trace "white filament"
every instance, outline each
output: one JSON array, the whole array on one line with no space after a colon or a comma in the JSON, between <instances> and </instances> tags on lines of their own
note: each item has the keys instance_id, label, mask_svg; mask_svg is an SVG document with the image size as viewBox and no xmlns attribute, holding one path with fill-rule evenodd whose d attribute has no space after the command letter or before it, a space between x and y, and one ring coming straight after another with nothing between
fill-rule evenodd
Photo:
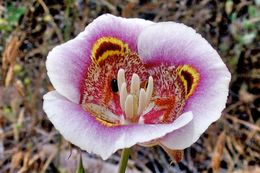
<instances>
[{"instance_id":1,"label":"white filament","mask_svg":"<svg viewBox=\"0 0 260 173\"><path fill-rule=\"evenodd\" d=\"M118 87L119 91L120 92L122 84L125 83L125 73L124 69L119 69L117 76Z\"/></svg>"},{"instance_id":2,"label":"white filament","mask_svg":"<svg viewBox=\"0 0 260 173\"><path fill-rule=\"evenodd\" d=\"M133 97L131 94L129 94L126 99L125 104L125 113L126 117L131 118L135 117L134 116L134 104L133 100L134 102Z\"/></svg>"},{"instance_id":3,"label":"white filament","mask_svg":"<svg viewBox=\"0 0 260 173\"><path fill-rule=\"evenodd\" d=\"M140 84L140 79L138 75L134 73L132 76L131 82L130 93L134 95L139 96Z\"/></svg>"},{"instance_id":4,"label":"white filament","mask_svg":"<svg viewBox=\"0 0 260 173\"><path fill-rule=\"evenodd\" d=\"M128 94L127 91L126 87L126 83L125 82L123 83L122 84L119 91L120 92L119 97L120 95L120 105L122 109L122 110L126 110L124 109L125 107L125 102Z\"/></svg>"},{"instance_id":5,"label":"white filament","mask_svg":"<svg viewBox=\"0 0 260 173\"><path fill-rule=\"evenodd\" d=\"M138 110L137 114L139 115L144 111L146 104L146 94L144 89L142 87L139 94L139 101Z\"/></svg>"},{"instance_id":6,"label":"white filament","mask_svg":"<svg viewBox=\"0 0 260 173\"><path fill-rule=\"evenodd\" d=\"M148 105L150 102L151 96L152 98L153 88L153 79L151 75L148 80L148 84L147 89L145 95L145 100L146 98L145 104L146 102L145 106L149 106Z\"/></svg>"}]
</instances>

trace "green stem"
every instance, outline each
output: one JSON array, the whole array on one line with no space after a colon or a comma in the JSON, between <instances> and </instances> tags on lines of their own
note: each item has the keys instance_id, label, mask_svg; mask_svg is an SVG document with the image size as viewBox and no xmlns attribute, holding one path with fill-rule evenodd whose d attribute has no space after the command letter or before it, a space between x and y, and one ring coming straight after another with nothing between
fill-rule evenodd
<instances>
[{"instance_id":1,"label":"green stem","mask_svg":"<svg viewBox=\"0 0 260 173\"><path fill-rule=\"evenodd\" d=\"M130 148L126 148L124 149L123 149L120 162L119 167L118 173L125 173L126 168L130 152Z\"/></svg>"}]
</instances>

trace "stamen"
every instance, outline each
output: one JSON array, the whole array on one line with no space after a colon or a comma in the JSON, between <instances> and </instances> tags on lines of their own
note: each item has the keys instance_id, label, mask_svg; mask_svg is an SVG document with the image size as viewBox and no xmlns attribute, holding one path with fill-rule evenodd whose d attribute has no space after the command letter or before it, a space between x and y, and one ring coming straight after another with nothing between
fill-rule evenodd
<instances>
[{"instance_id":1,"label":"stamen","mask_svg":"<svg viewBox=\"0 0 260 173\"><path fill-rule=\"evenodd\" d=\"M134 109L133 100L133 96L130 94L129 94L126 99L125 104L125 108L124 106L125 110L125 113L126 117L130 119L133 118L134 114Z\"/></svg>"},{"instance_id":2,"label":"stamen","mask_svg":"<svg viewBox=\"0 0 260 173\"><path fill-rule=\"evenodd\" d=\"M145 104L146 102L145 107L149 105L151 97L152 97L153 89L153 79L151 75L148 80L148 84L145 95L146 95L145 99L146 98Z\"/></svg>"},{"instance_id":3,"label":"stamen","mask_svg":"<svg viewBox=\"0 0 260 173\"><path fill-rule=\"evenodd\" d=\"M130 87L130 94L128 94L127 89L127 85L125 77L125 71L121 68L118 72L117 77L119 93L121 110L122 109L125 113L125 117L127 121L135 122L139 122L140 117L146 109L150 107L150 102L153 92L153 80L152 76L149 77L148 82L147 89L140 88L140 77L136 74L135 73L132 75Z\"/></svg>"},{"instance_id":4,"label":"stamen","mask_svg":"<svg viewBox=\"0 0 260 173\"><path fill-rule=\"evenodd\" d=\"M139 99L136 95L132 95L133 97L133 102L134 114L135 116L138 115L137 113L138 111L138 103ZM138 91L138 93L139 93L139 92ZM135 117L135 118L136 118L137 117Z\"/></svg>"},{"instance_id":5,"label":"stamen","mask_svg":"<svg viewBox=\"0 0 260 173\"><path fill-rule=\"evenodd\" d=\"M130 93L137 96L138 97L139 96L140 84L140 79L138 75L134 73L132 76L131 82Z\"/></svg>"},{"instance_id":6,"label":"stamen","mask_svg":"<svg viewBox=\"0 0 260 173\"><path fill-rule=\"evenodd\" d=\"M123 108L123 111L125 107L125 103L128 93L127 95L126 83L124 82L121 86L120 91L119 89L120 93L120 104L122 110Z\"/></svg>"},{"instance_id":7,"label":"stamen","mask_svg":"<svg viewBox=\"0 0 260 173\"><path fill-rule=\"evenodd\" d=\"M145 91L142 87L139 94L139 101L138 110L137 114L139 115L144 111L146 104L146 96Z\"/></svg>"},{"instance_id":8,"label":"stamen","mask_svg":"<svg viewBox=\"0 0 260 173\"><path fill-rule=\"evenodd\" d=\"M124 69L119 69L117 76L118 88L120 93L120 90L123 83L125 83L125 73Z\"/></svg>"}]
</instances>

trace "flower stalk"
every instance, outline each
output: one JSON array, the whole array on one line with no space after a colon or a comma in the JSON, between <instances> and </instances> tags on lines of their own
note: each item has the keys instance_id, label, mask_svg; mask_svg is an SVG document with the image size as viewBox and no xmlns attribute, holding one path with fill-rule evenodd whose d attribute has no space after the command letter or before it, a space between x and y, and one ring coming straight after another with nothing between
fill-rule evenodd
<instances>
[{"instance_id":1,"label":"flower stalk","mask_svg":"<svg viewBox=\"0 0 260 173\"><path fill-rule=\"evenodd\" d=\"M121 159L119 165L118 173L125 173L126 167L127 165L130 152L130 148L126 148L124 149L123 150L121 155Z\"/></svg>"}]
</instances>

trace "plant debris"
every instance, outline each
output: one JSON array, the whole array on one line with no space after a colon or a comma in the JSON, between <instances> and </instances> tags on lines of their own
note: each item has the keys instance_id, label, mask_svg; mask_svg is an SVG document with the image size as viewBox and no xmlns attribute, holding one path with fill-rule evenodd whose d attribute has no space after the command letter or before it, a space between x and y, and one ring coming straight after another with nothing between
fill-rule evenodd
<instances>
[{"instance_id":1,"label":"plant debris","mask_svg":"<svg viewBox=\"0 0 260 173\"><path fill-rule=\"evenodd\" d=\"M205 0L200 1L190 0L165 0L161 1L155 0L69 0L62 1L54 0L14 0L14 1L0 1L0 52L1 56L0 85L0 173L27 172L75 172L80 153L78 149L63 139L48 120L42 109L42 95L53 89L46 74L45 64L47 53L55 46L74 37L83 30L85 26L98 16L104 13L111 13L118 16L143 18L155 21L172 21L184 23L194 28L208 40L219 53L227 65L232 74L232 81L230 85L230 92L227 106L220 120L210 126L198 141L189 148L184 150L183 159L176 163L171 163L171 159L160 147L146 148L138 146L133 147L134 152L129 162L129 172L152 172L156 173L185 172L197 173L202 172L218 172L253 173L260 172L260 78L260 5L259 0L248 1L244 0L229 0L225 1ZM88 172L94 169L99 170L115 170L120 159L118 152L105 162L96 156L88 153L83 153L83 164ZM182 153L178 152L175 157L181 157Z\"/></svg>"}]
</instances>

